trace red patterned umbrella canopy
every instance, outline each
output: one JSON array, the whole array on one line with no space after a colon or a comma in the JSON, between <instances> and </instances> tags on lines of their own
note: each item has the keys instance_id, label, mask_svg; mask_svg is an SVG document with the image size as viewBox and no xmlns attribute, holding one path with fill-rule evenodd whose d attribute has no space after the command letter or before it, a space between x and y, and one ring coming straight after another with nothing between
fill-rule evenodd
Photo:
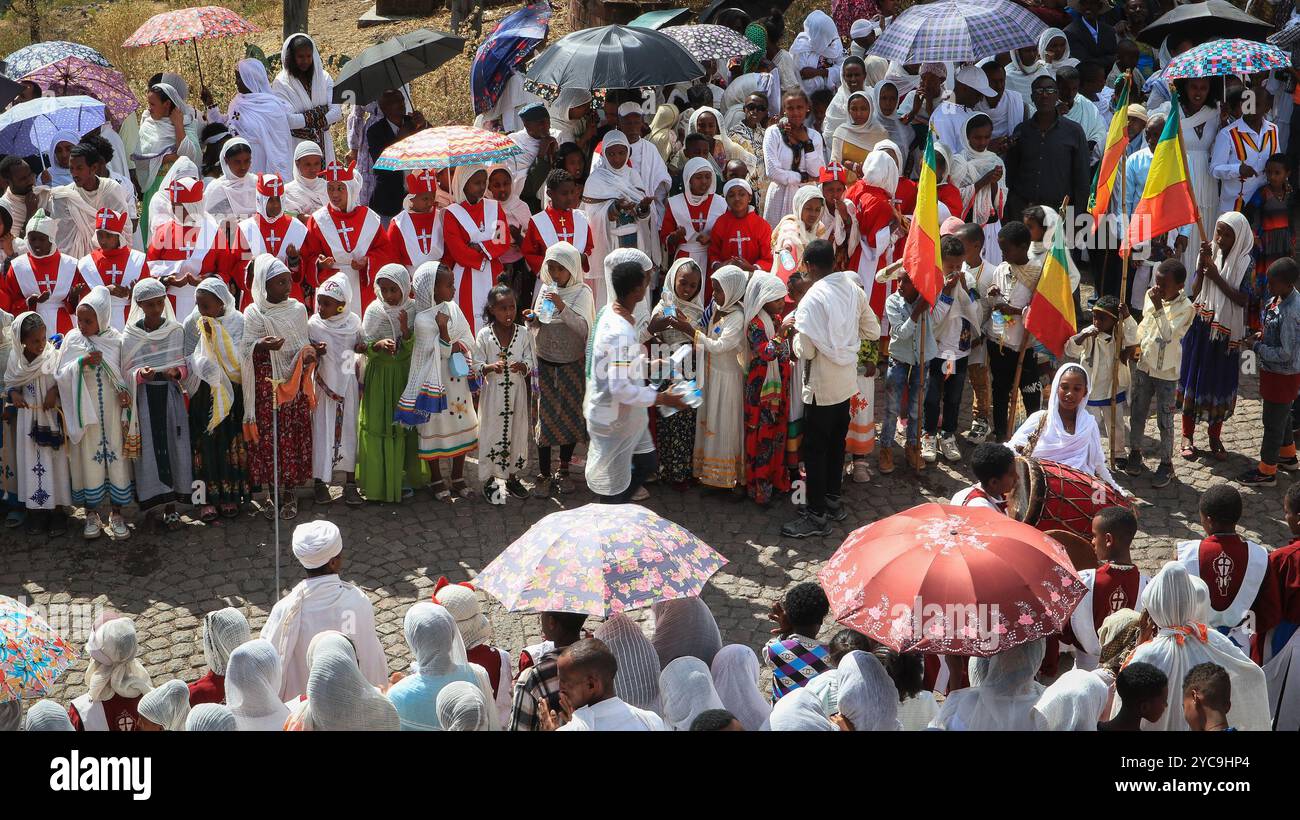
<instances>
[{"instance_id":1,"label":"red patterned umbrella canopy","mask_svg":"<svg viewBox=\"0 0 1300 820\"><path fill-rule=\"evenodd\" d=\"M930 503L915 507L853 531L818 575L836 621L900 651L936 652L946 654L989 656L1059 631L1086 592L1062 546L1041 531L987 508L959 507Z\"/></svg>"},{"instance_id":2,"label":"red patterned umbrella canopy","mask_svg":"<svg viewBox=\"0 0 1300 820\"><path fill-rule=\"evenodd\" d=\"M215 39L262 31L258 27L231 10L218 6L205 6L163 12L152 17L123 42L123 46L132 48L189 41L194 43L196 61L199 65L199 76L202 83L202 72L197 49L197 41L201 39Z\"/></svg>"},{"instance_id":3,"label":"red patterned umbrella canopy","mask_svg":"<svg viewBox=\"0 0 1300 820\"><path fill-rule=\"evenodd\" d=\"M374 164L374 170L409 171L425 169L442 169L470 165L495 163L523 152L508 135L469 126L452 125L431 128L420 131L393 144L381 154Z\"/></svg>"}]
</instances>

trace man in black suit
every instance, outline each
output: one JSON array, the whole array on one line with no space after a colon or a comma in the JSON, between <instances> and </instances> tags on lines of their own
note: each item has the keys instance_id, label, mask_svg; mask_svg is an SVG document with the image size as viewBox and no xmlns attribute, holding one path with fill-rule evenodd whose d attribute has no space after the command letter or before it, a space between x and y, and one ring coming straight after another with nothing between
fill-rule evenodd
<instances>
[{"instance_id":1,"label":"man in black suit","mask_svg":"<svg viewBox=\"0 0 1300 820\"><path fill-rule=\"evenodd\" d=\"M1101 18L1104 10L1102 0L1078 0L1076 7L1081 16L1068 25L1064 30L1070 49L1070 56L1080 61L1092 61L1102 64L1108 74L1115 61L1118 47L1118 38L1113 27Z\"/></svg>"},{"instance_id":2,"label":"man in black suit","mask_svg":"<svg viewBox=\"0 0 1300 820\"><path fill-rule=\"evenodd\" d=\"M367 128L366 137L371 157L377 159L390 145L428 126L419 111L406 114L406 101L401 91L391 88L381 95L379 105L382 117ZM403 171L374 171L375 183L368 206L380 215L385 225L401 211L406 194Z\"/></svg>"}]
</instances>

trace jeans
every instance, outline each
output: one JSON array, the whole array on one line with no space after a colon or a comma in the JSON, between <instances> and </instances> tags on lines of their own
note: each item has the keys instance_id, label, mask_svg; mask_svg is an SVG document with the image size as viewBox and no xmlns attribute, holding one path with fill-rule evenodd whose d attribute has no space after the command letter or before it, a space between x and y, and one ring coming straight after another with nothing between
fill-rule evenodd
<instances>
[{"instance_id":1,"label":"jeans","mask_svg":"<svg viewBox=\"0 0 1300 820\"><path fill-rule=\"evenodd\" d=\"M909 422L907 432L907 444L917 444L919 439L919 426L917 422L919 413L920 383L922 371L920 367L890 359L886 375L885 406L884 422L880 434L880 445L887 448L893 445L902 397L905 391L908 397L908 404L905 417Z\"/></svg>"},{"instance_id":2,"label":"jeans","mask_svg":"<svg viewBox=\"0 0 1300 820\"><path fill-rule=\"evenodd\" d=\"M1020 351L1009 348L1001 348L995 341L988 341L987 346L993 398L993 426L996 440L1002 442L1008 440L1008 429L1014 420L1009 419L1011 391ZM1041 407L1041 396L1038 385L1039 379L1037 360L1032 348L1026 352L1020 376L1021 402L1027 417Z\"/></svg>"},{"instance_id":3,"label":"jeans","mask_svg":"<svg viewBox=\"0 0 1300 820\"><path fill-rule=\"evenodd\" d=\"M1129 447L1131 451L1141 453L1141 442L1153 397L1156 405L1156 422L1160 440L1160 464L1172 464L1174 441L1174 418L1177 381L1154 378L1138 367L1133 372L1130 401L1131 405L1129 437Z\"/></svg>"},{"instance_id":4,"label":"jeans","mask_svg":"<svg viewBox=\"0 0 1300 820\"><path fill-rule=\"evenodd\" d=\"M634 454L632 458L630 484L622 493L611 496L595 494L597 504L617 504L628 503L636 492L657 469L657 454L653 452Z\"/></svg>"},{"instance_id":5,"label":"jeans","mask_svg":"<svg viewBox=\"0 0 1300 820\"><path fill-rule=\"evenodd\" d=\"M845 445L850 419L849 400L832 405L805 404L804 413L804 431L802 451L806 475L806 499L808 513L823 517L827 512L826 498L839 496L844 472Z\"/></svg>"},{"instance_id":6,"label":"jeans","mask_svg":"<svg viewBox=\"0 0 1300 820\"><path fill-rule=\"evenodd\" d=\"M924 426L926 436L933 435L938 427L940 418L940 404L942 399L942 428L945 435L955 435L958 425L961 403L965 385L968 357L963 357L954 361L955 371L946 377L943 372L945 360L937 358L930 361L928 369L925 402L925 417Z\"/></svg>"}]
</instances>

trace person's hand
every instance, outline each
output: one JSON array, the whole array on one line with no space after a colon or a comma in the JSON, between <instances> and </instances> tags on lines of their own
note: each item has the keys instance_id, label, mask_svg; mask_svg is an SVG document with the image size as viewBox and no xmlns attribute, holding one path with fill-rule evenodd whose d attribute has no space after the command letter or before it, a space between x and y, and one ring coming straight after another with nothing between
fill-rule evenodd
<instances>
[{"instance_id":1,"label":"person's hand","mask_svg":"<svg viewBox=\"0 0 1300 820\"><path fill-rule=\"evenodd\" d=\"M1257 332L1248 337L1247 344L1252 348L1262 342L1263 336L1262 332Z\"/></svg>"},{"instance_id":2,"label":"person's hand","mask_svg":"<svg viewBox=\"0 0 1300 820\"><path fill-rule=\"evenodd\" d=\"M782 334L787 336L794 330L795 324L795 313L791 310L782 320L780 327Z\"/></svg>"},{"instance_id":3,"label":"person's hand","mask_svg":"<svg viewBox=\"0 0 1300 820\"><path fill-rule=\"evenodd\" d=\"M161 165L166 166L172 164L179 158L179 154L170 151L161 158Z\"/></svg>"},{"instance_id":4,"label":"person's hand","mask_svg":"<svg viewBox=\"0 0 1300 820\"><path fill-rule=\"evenodd\" d=\"M308 346L302 351L302 360L304 364L315 364L318 360L317 352L314 347Z\"/></svg>"},{"instance_id":5,"label":"person's hand","mask_svg":"<svg viewBox=\"0 0 1300 820\"><path fill-rule=\"evenodd\" d=\"M160 281L167 287L179 287L184 286L185 278L175 274L171 274L160 277Z\"/></svg>"},{"instance_id":6,"label":"person's hand","mask_svg":"<svg viewBox=\"0 0 1300 820\"><path fill-rule=\"evenodd\" d=\"M327 349L327 344L324 342L315 342L311 345L318 356L325 356Z\"/></svg>"},{"instance_id":7,"label":"person's hand","mask_svg":"<svg viewBox=\"0 0 1300 820\"><path fill-rule=\"evenodd\" d=\"M446 331L449 324L449 315L444 312L439 312L435 317L435 321L440 331Z\"/></svg>"},{"instance_id":8,"label":"person's hand","mask_svg":"<svg viewBox=\"0 0 1300 820\"><path fill-rule=\"evenodd\" d=\"M453 352L458 352L468 359L472 359L470 352L466 345L462 341L458 341L453 344Z\"/></svg>"},{"instance_id":9,"label":"person's hand","mask_svg":"<svg viewBox=\"0 0 1300 820\"><path fill-rule=\"evenodd\" d=\"M989 145L989 149L995 153L1000 155L1005 153L1009 146L1009 139L1006 137L999 137L990 141Z\"/></svg>"},{"instance_id":10,"label":"person's hand","mask_svg":"<svg viewBox=\"0 0 1300 820\"><path fill-rule=\"evenodd\" d=\"M375 343L374 348L379 351L387 353L391 355L396 355L397 349L397 344L395 340L389 339L385 339Z\"/></svg>"},{"instance_id":11,"label":"person's hand","mask_svg":"<svg viewBox=\"0 0 1300 820\"><path fill-rule=\"evenodd\" d=\"M97 350L94 350L83 357L83 365L90 367L97 367L102 363L103 357L101 351Z\"/></svg>"},{"instance_id":12,"label":"person's hand","mask_svg":"<svg viewBox=\"0 0 1300 820\"><path fill-rule=\"evenodd\" d=\"M1256 171L1248 164L1243 161L1240 165L1239 172L1240 179L1244 180L1256 176Z\"/></svg>"},{"instance_id":13,"label":"person's hand","mask_svg":"<svg viewBox=\"0 0 1300 820\"><path fill-rule=\"evenodd\" d=\"M1119 307L1119 320L1122 321L1130 316L1129 310L1129 306L1125 303L1121 303Z\"/></svg>"},{"instance_id":14,"label":"person's hand","mask_svg":"<svg viewBox=\"0 0 1300 820\"><path fill-rule=\"evenodd\" d=\"M50 411L58 409L60 405L59 396L57 385L50 387L46 393L44 399L44 404L43 409Z\"/></svg>"},{"instance_id":15,"label":"person's hand","mask_svg":"<svg viewBox=\"0 0 1300 820\"><path fill-rule=\"evenodd\" d=\"M319 255L317 261L317 268L333 270L338 268L336 259L332 256Z\"/></svg>"},{"instance_id":16,"label":"person's hand","mask_svg":"<svg viewBox=\"0 0 1300 820\"><path fill-rule=\"evenodd\" d=\"M1212 255L1212 250L1211 243L1204 240L1201 244L1198 256L1198 267L1204 267L1211 263Z\"/></svg>"},{"instance_id":17,"label":"person's hand","mask_svg":"<svg viewBox=\"0 0 1300 820\"><path fill-rule=\"evenodd\" d=\"M875 376L877 372L876 363L868 362L863 365L863 376L866 378L871 378Z\"/></svg>"},{"instance_id":18,"label":"person's hand","mask_svg":"<svg viewBox=\"0 0 1300 820\"><path fill-rule=\"evenodd\" d=\"M108 287L111 296L116 298L123 299L129 298L131 292L129 288L122 285L112 285Z\"/></svg>"},{"instance_id":19,"label":"person's hand","mask_svg":"<svg viewBox=\"0 0 1300 820\"><path fill-rule=\"evenodd\" d=\"M215 106L215 101L209 89L205 85L200 87L200 98L206 108L211 108Z\"/></svg>"},{"instance_id":20,"label":"person's hand","mask_svg":"<svg viewBox=\"0 0 1300 820\"><path fill-rule=\"evenodd\" d=\"M552 291L547 294L547 299L554 307L557 315L563 312L567 308L561 296L556 291Z\"/></svg>"},{"instance_id":21,"label":"person's hand","mask_svg":"<svg viewBox=\"0 0 1300 820\"><path fill-rule=\"evenodd\" d=\"M1153 309L1157 310L1161 309L1163 301L1161 292L1158 287L1152 286L1147 292L1148 297L1152 303Z\"/></svg>"},{"instance_id":22,"label":"person's hand","mask_svg":"<svg viewBox=\"0 0 1300 820\"><path fill-rule=\"evenodd\" d=\"M357 159L357 153L356 149L349 149L343 157L342 162L345 166L353 164Z\"/></svg>"},{"instance_id":23,"label":"person's hand","mask_svg":"<svg viewBox=\"0 0 1300 820\"><path fill-rule=\"evenodd\" d=\"M354 259L350 264L351 268L359 273L365 271L368 266L368 257L363 256L358 259Z\"/></svg>"},{"instance_id":24,"label":"person's hand","mask_svg":"<svg viewBox=\"0 0 1300 820\"><path fill-rule=\"evenodd\" d=\"M152 381L155 372L153 368L149 367L142 367L138 372L142 380L147 382Z\"/></svg>"},{"instance_id":25,"label":"person's hand","mask_svg":"<svg viewBox=\"0 0 1300 820\"><path fill-rule=\"evenodd\" d=\"M489 364L485 364L483 368L484 374L504 374L506 366L504 362L498 361Z\"/></svg>"},{"instance_id":26,"label":"person's hand","mask_svg":"<svg viewBox=\"0 0 1300 820\"><path fill-rule=\"evenodd\" d=\"M555 156L558 151L559 147L558 141L553 137L549 136L541 141L539 148L539 155L544 157L549 161L553 161Z\"/></svg>"},{"instance_id":27,"label":"person's hand","mask_svg":"<svg viewBox=\"0 0 1300 820\"><path fill-rule=\"evenodd\" d=\"M22 392L20 391L9 393L10 402L15 408L24 409L30 408Z\"/></svg>"},{"instance_id":28,"label":"person's hand","mask_svg":"<svg viewBox=\"0 0 1300 820\"><path fill-rule=\"evenodd\" d=\"M181 374L179 368L168 368L162 373L164 379L175 382L179 382L181 378Z\"/></svg>"},{"instance_id":29,"label":"person's hand","mask_svg":"<svg viewBox=\"0 0 1300 820\"><path fill-rule=\"evenodd\" d=\"M684 397L673 392L666 391L657 393L655 403L660 406L668 406L681 410L689 408Z\"/></svg>"},{"instance_id":30,"label":"person's hand","mask_svg":"<svg viewBox=\"0 0 1300 820\"><path fill-rule=\"evenodd\" d=\"M281 337L271 336L267 336L258 341L255 346L255 350L258 352L278 351L282 348L285 340Z\"/></svg>"},{"instance_id":31,"label":"person's hand","mask_svg":"<svg viewBox=\"0 0 1300 820\"><path fill-rule=\"evenodd\" d=\"M120 407L125 408L130 405L130 395L128 391L124 389L117 391L118 402Z\"/></svg>"},{"instance_id":32,"label":"person's hand","mask_svg":"<svg viewBox=\"0 0 1300 820\"><path fill-rule=\"evenodd\" d=\"M512 362L509 367L510 371L517 374L528 374L528 366L526 362L520 361Z\"/></svg>"},{"instance_id":33,"label":"person's hand","mask_svg":"<svg viewBox=\"0 0 1300 820\"><path fill-rule=\"evenodd\" d=\"M409 335L407 312L403 309L399 314L399 323L401 335L405 337Z\"/></svg>"},{"instance_id":34,"label":"person's hand","mask_svg":"<svg viewBox=\"0 0 1300 820\"><path fill-rule=\"evenodd\" d=\"M1184 254L1189 240L1187 236L1179 235L1181 236L1176 237L1174 247L1174 253L1176 256L1180 256Z\"/></svg>"},{"instance_id":35,"label":"person's hand","mask_svg":"<svg viewBox=\"0 0 1300 820\"><path fill-rule=\"evenodd\" d=\"M36 303L44 303L48 301L51 297L53 291L45 291L36 297Z\"/></svg>"},{"instance_id":36,"label":"person's hand","mask_svg":"<svg viewBox=\"0 0 1300 820\"><path fill-rule=\"evenodd\" d=\"M767 616L768 620L776 624L776 626L770 630L770 633L779 636L787 633L791 631L788 619L782 602L779 601L773 604Z\"/></svg>"},{"instance_id":37,"label":"person's hand","mask_svg":"<svg viewBox=\"0 0 1300 820\"><path fill-rule=\"evenodd\" d=\"M23 196L23 202L27 213L30 214L34 213L39 207L39 201L34 189Z\"/></svg>"},{"instance_id":38,"label":"person's hand","mask_svg":"<svg viewBox=\"0 0 1300 820\"><path fill-rule=\"evenodd\" d=\"M29 311L34 311L39 301L38 296L34 295L26 297L25 303Z\"/></svg>"},{"instance_id":39,"label":"person's hand","mask_svg":"<svg viewBox=\"0 0 1300 820\"><path fill-rule=\"evenodd\" d=\"M1000 289L994 285L987 290L987 298L993 299L997 299L1002 296Z\"/></svg>"},{"instance_id":40,"label":"person's hand","mask_svg":"<svg viewBox=\"0 0 1300 820\"><path fill-rule=\"evenodd\" d=\"M293 243L286 244L285 250L286 260L292 260L293 264L287 266L292 269L297 268L301 262L299 250Z\"/></svg>"},{"instance_id":41,"label":"person's hand","mask_svg":"<svg viewBox=\"0 0 1300 820\"><path fill-rule=\"evenodd\" d=\"M175 129L182 129L184 125L184 113L180 107L173 107L173 109L169 116L169 120Z\"/></svg>"}]
</instances>

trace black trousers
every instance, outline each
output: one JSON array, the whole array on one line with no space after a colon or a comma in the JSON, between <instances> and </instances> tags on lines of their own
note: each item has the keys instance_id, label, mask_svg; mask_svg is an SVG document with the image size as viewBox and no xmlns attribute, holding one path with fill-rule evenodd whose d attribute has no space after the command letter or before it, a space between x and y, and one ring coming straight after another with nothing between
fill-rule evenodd
<instances>
[{"instance_id":1,"label":"black trousers","mask_svg":"<svg viewBox=\"0 0 1300 820\"><path fill-rule=\"evenodd\" d=\"M822 406L811 404L805 405L802 454L806 472L806 503L809 513L821 516L827 513L826 497L839 497L844 471L845 442L850 420L849 399L837 404Z\"/></svg>"},{"instance_id":2,"label":"black trousers","mask_svg":"<svg viewBox=\"0 0 1300 820\"><path fill-rule=\"evenodd\" d=\"M991 375L995 439L1005 442L1008 438L1010 398L1019 352L1010 348L1001 349L996 342L987 341L988 363ZM1040 409L1041 396L1037 386L1039 379L1037 360L1032 349L1026 352L1020 378L1021 402L1027 415Z\"/></svg>"},{"instance_id":3,"label":"black trousers","mask_svg":"<svg viewBox=\"0 0 1300 820\"><path fill-rule=\"evenodd\" d=\"M924 412L924 430L926 435L934 435L939 425L941 409L943 432L948 435L955 434L958 425L961 402L966 381L968 356L956 360L954 373L946 377L943 373L944 360L939 358L930 360L928 368Z\"/></svg>"}]
</instances>

